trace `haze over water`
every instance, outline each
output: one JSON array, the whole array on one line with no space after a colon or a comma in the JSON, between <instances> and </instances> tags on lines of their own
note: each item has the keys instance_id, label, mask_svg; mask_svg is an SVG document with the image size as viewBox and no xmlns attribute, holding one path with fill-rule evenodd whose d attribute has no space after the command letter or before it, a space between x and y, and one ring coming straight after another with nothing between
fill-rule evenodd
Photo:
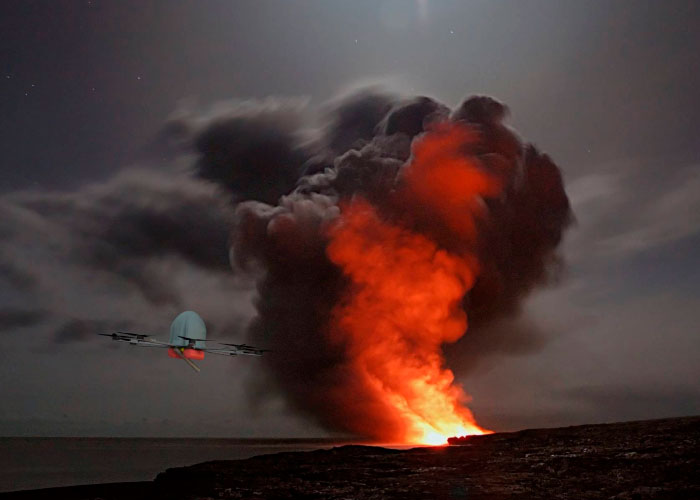
<instances>
[{"instance_id":1,"label":"haze over water","mask_svg":"<svg viewBox=\"0 0 700 500\"><path fill-rule=\"evenodd\" d=\"M18 438L0 438L0 492L89 484L117 482L149 481L168 468L185 466L212 460L236 460L263 454L294 451L306 451L348 444L342 441L329 439L209 439L137 438Z\"/></svg>"}]
</instances>

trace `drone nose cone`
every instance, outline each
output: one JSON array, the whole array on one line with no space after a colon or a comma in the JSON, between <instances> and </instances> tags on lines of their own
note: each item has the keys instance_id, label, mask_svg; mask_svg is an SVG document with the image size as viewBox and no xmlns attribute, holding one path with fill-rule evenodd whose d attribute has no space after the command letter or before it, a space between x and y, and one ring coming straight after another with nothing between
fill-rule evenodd
<instances>
[{"instance_id":1,"label":"drone nose cone","mask_svg":"<svg viewBox=\"0 0 700 500\"><path fill-rule=\"evenodd\" d=\"M202 318L195 311L184 311L177 316L171 324L170 333L170 344L180 346L188 346L188 341L180 337L184 337L197 340L195 347L200 348L205 347L204 340L206 340L206 327Z\"/></svg>"}]
</instances>

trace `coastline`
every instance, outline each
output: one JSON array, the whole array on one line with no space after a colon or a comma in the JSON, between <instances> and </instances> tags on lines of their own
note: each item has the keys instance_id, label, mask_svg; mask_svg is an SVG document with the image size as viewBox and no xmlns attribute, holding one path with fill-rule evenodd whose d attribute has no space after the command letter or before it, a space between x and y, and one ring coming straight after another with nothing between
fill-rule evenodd
<instances>
[{"instance_id":1,"label":"coastline","mask_svg":"<svg viewBox=\"0 0 700 500\"><path fill-rule=\"evenodd\" d=\"M700 481L696 474L700 464L700 416L644 421L529 430L470 437L460 446L424 447L401 450L359 445L347 445L325 450L274 453L240 460L222 460L168 469L151 481L131 483L116 483L30 490L0 494L0 499L11 500L60 498L117 500L128 499L261 498L353 498L358 499L381 498L457 498L482 499L520 498L535 499L567 498L592 499L679 499L700 497Z\"/></svg>"}]
</instances>

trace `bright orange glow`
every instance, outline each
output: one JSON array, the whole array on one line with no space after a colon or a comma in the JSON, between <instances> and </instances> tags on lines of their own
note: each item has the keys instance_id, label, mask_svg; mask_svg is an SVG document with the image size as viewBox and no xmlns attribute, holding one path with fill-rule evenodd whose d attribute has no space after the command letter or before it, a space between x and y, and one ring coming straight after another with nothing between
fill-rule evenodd
<instances>
[{"instance_id":1,"label":"bright orange glow","mask_svg":"<svg viewBox=\"0 0 700 500\"><path fill-rule=\"evenodd\" d=\"M172 347L168 349L168 356L172 358L180 359L185 358L190 359L203 360L205 356L204 352L196 349L192 349L186 348L181 350L180 353L176 352Z\"/></svg>"},{"instance_id":2,"label":"bright orange glow","mask_svg":"<svg viewBox=\"0 0 700 500\"><path fill-rule=\"evenodd\" d=\"M479 160L474 156L465 153L465 148L478 142L477 133L468 126L456 124L442 124L429 133L421 140L414 142L412 161L404 174L405 188L413 203L420 204L435 213L436 218L447 226L463 239L475 238L475 216L479 215L482 209L482 197L494 197L500 194L502 187L498 178L483 169Z\"/></svg>"},{"instance_id":3,"label":"bright orange glow","mask_svg":"<svg viewBox=\"0 0 700 500\"><path fill-rule=\"evenodd\" d=\"M431 239L408 228L382 219L374 207L361 198L343 207L342 215L330 231L329 258L342 269L350 281L349 293L335 309L330 333L335 341L345 345L348 356L347 372L353 383L345 387L345 400L377 415L371 429L356 423L356 431L386 441L437 445L446 443L448 437L487 433L476 422L466 405L469 398L460 386L455 384L453 372L445 367L441 349L442 344L457 341L467 330L467 318L460 301L473 285L479 266L473 255L466 253L458 255L440 248ZM476 236L475 219L483 197L498 195L499 182L482 170L476 158L465 155L464 146L475 141L475 134L466 126L453 124L440 127L416 142L411 163L406 168L401 194L423 205L459 238L467 242Z\"/></svg>"}]
</instances>

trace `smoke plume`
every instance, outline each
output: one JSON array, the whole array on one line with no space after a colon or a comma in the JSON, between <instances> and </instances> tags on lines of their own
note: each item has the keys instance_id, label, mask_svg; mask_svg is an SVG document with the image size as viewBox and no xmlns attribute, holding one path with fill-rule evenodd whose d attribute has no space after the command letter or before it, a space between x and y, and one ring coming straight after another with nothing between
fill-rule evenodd
<instances>
[{"instance_id":1,"label":"smoke plume","mask_svg":"<svg viewBox=\"0 0 700 500\"><path fill-rule=\"evenodd\" d=\"M283 391L290 405L330 429L378 439L411 442L437 442L449 434L482 432L465 406L469 396L453 383L454 373L446 366L443 345L451 343L450 364L458 370L461 362L478 358L479 354L469 351L470 340L498 328L500 344L509 343L501 327L517 315L523 299L532 289L551 280L562 265L556 249L572 216L559 169L549 158L503 123L509 109L490 97L471 97L454 111L428 97L402 99L368 91L335 104L294 188L274 205L257 200L238 204L231 253L235 266L262 270L258 284L257 315L249 328L250 341L275 348L276 353L265 358L273 382ZM521 338L515 350L523 350Z\"/></svg>"},{"instance_id":2,"label":"smoke plume","mask_svg":"<svg viewBox=\"0 0 700 500\"><path fill-rule=\"evenodd\" d=\"M197 155L190 176L159 170L125 171L106 182L67 193L43 191L9 194L0 198L0 284L24 298L0 311L6 319L4 330L44 329L57 344L84 341L96 330L116 328L138 306L140 324L149 318L154 328L177 309L195 307L216 325L246 324L250 315L251 278L238 270L249 269L257 279L255 313L248 330L249 342L276 351L262 358L268 369L251 394L269 394L271 386L280 389L290 407L331 430L382 440L409 442L441 442L447 435L484 432L466 406L470 396L453 380L493 354L525 353L539 347L543 341L533 324L519 317L521 305L531 291L555 278L563 263L556 251L571 215L559 168L533 145L526 143L504 123L509 109L490 97L471 97L454 110L429 97L403 97L372 88L327 104L318 123L309 125L305 100L281 99L220 104L204 115L180 113L169 121L160 140Z\"/></svg>"}]
</instances>

